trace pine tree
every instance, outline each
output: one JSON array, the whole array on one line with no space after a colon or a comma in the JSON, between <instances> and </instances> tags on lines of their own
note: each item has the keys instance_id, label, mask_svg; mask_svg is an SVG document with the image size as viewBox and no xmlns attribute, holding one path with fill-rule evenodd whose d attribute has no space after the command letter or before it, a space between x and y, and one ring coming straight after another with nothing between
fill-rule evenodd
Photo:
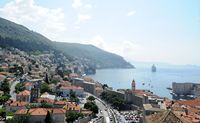
<instances>
[{"instance_id":1,"label":"pine tree","mask_svg":"<svg viewBox=\"0 0 200 123\"><path fill-rule=\"evenodd\" d=\"M48 85L49 83L48 74L46 72L45 81Z\"/></svg>"},{"instance_id":2,"label":"pine tree","mask_svg":"<svg viewBox=\"0 0 200 123\"><path fill-rule=\"evenodd\" d=\"M45 123L52 123L51 115L49 111L48 111L45 119Z\"/></svg>"}]
</instances>

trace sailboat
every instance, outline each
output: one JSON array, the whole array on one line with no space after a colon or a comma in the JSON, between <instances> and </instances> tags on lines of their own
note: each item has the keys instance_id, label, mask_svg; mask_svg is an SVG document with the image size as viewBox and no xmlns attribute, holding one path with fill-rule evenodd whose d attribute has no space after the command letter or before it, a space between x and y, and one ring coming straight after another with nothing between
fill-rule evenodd
<instances>
[{"instance_id":1,"label":"sailboat","mask_svg":"<svg viewBox=\"0 0 200 123\"><path fill-rule=\"evenodd\" d=\"M156 72L156 67L154 63L152 66L152 70L151 68L152 72Z\"/></svg>"}]
</instances>

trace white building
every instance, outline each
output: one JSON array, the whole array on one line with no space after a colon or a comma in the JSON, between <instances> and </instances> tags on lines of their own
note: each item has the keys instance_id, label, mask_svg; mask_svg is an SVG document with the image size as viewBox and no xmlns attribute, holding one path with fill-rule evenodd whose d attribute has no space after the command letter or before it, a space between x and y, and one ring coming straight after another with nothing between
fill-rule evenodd
<instances>
[{"instance_id":1,"label":"white building","mask_svg":"<svg viewBox=\"0 0 200 123\"><path fill-rule=\"evenodd\" d=\"M70 91L76 92L75 93L75 95L79 97L83 97L84 93L83 95L84 91L84 89L82 87L72 86L64 86L60 87L59 91L61 95L61 96L65 97L69 97L70 95Z\"/></svg>"}]
</instances>

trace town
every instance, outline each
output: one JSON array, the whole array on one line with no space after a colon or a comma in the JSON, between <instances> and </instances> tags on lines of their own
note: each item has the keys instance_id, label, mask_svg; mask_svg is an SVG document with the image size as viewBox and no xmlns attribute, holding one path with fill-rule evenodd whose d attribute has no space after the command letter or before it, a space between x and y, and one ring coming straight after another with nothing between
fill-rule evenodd
<instances>
[{"instance_id":1,"label":"town","mask_svg":"<svg viewBox=\"0 0 200 123\"><path fill-rule=\"evenodd\" d=\"M171 121L182 123L196 123L200 122L199 105L200 107L200 99L196 98L192 100L171 100L167 98L158 96L149 90L141 90L137 89L135 79L130 84L130 89L122 89L114 90L106 84L101 84L85 74L85 65L78 61L69 62L62 53L58 54L54 52L40 53L27 53L15 48L0 48L0 80L1 84L0 89L0 100L1 104L0 115L0 119L8 123L63 123L67 122L82 123L89 123L87 122L96 123L167 123Z\"/></svg>"}]
</instances>

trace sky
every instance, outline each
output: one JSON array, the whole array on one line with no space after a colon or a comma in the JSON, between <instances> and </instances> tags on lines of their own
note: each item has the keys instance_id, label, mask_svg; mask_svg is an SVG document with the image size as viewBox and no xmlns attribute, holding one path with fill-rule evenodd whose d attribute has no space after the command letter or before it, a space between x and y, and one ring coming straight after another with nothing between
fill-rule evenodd
<instances>
[{"instance_id":1,"label":"sky","mask_svg":"<svg viewBox=\"0 0 200 123\"><path fill-rule=\"evenodd\" d=\"M0 17L2 17L23 25L30 29L40 33L54 41L90 44L94 45L104 50L121 55L130 62L134 61L151 62L162 62L174 64L189 64L200 65L200 54L199 56L200 48L200 0L0 0Z\"/></svg>"}]
</instances>

